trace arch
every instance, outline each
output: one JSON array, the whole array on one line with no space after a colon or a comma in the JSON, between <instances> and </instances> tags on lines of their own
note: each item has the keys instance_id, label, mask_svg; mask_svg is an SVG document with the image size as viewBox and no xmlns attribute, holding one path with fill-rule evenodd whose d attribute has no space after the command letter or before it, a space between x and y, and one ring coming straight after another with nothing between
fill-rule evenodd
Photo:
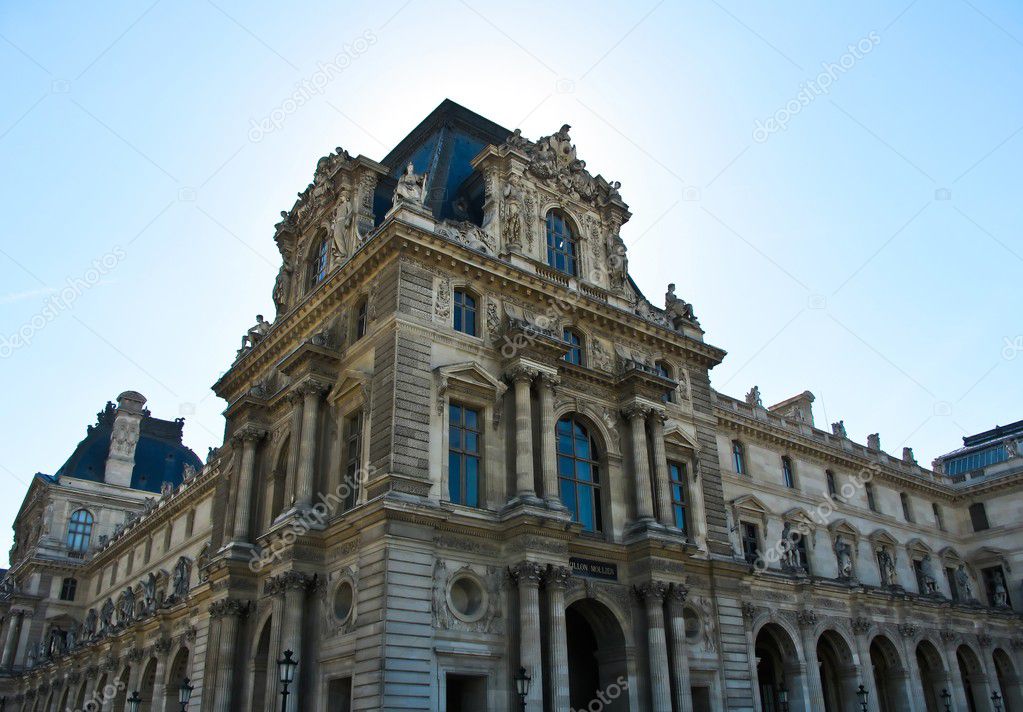
<instances>
[{"instance_id":1,"label":"arch","mask_svg":"<svg viewBox=\"0 0 1023 712\"><path fill-rule=\"evenodd\" d=\"M249 665L249 676L251 681L249 709L256 710L265 709L266 699L273 699L274 683L273 679L274 675L270 673L269 659L271 643L272 616L268 616L257 634L252 647L253 653Z\"/></svg>"},{"instance_id":2,"label":"arch","mask_svg":"<svg viewBox=\"0 0 1023 712\"><path fill-rule=\"evenodd\" d=\"M1023 712L1023 689L1021 689L1021 681L1010 656L1003 648L997 648L992 651L992 657L997 685L1003 698L1005 712Z\"/></svg>"},{"instance_id":3,"label":"arch","mask_svg":"<svg viewBox=\"0 0 1023 712\"><path fill-rule=\"evenodd\" d=\"M69 550L76 552L85 553L88 549L95 520L94 515L87 508L79 508L72 513L69 520L66 537L66 543Z\"/></svg>"},{"instance_id":4,"label":"arch","mask_svg":"<svg viewBox=\"0 0 1023 712\"><path fill-rule=\"evenodd\" d=\"M56 709L60 712L68 708L68 704L70 693L70 686L65 686L64 690L60 697L60 700Z\"/></svg>"},{"instance_id":5,"label":"arch","mask_svg":"<svg viewBox=\"0 0 1023 712\"><path fill-rule=\"evenodd\" d=\"M947 669L937 646L931 640L925 639L916 644L915 655L924 695L924 700L927 712L940 712L944 711L944 705L939 706L941 692L949 687L949 681Z\"/></svg>"},{"instance_id":6,"label":"arch","mask_svg":"<svg viewBox=\"0 0 1023 712\"><path fill-rule=\"evenodd\" d=\"M831 627L822 631L817 639L817 654L822 692L825 704L825 712L857 712L858 703L856 693L859 683L859 669L854 658L853 650L846 638L838 631Z\"/></svg>"},{"instance_id":7,"label":"arch","mask_svg":"<svg viewBox=\"0 0 1023 712\"><path fill-rule=\"evenodd\" d=\"M89 685L89 678L84 678L78 688L78 692L74 699L74 710L82 710L84 707Z\"/></svg>"},{"instance_id":8,"label":"arch","mask_svg":"<svg viewBox=\"0 0 1023 712\"><path fill-rule=\"evenodd\" d=\"M138 681L139 694L142 700L142 703L139 708L140 712L153 712L155 706L153 698L156 685L156 675L157 661L155 657L151 657L145 664L143 671Z\"/></svg>"},{"instance_id":9,"label":"arch","mask_svg":"<svg viewBox=\"0 0 1023 712\"><path fill-rule=\"evenodd\" d=\"M621 455L620 444L618 429L621 425L619 417L616 413L609 411L601 412L597 406L583 401L575 403L565 403L555 408L554 417L556 422L569 414L583 420L592 436L596 439L600 450L607 455L617 457Z\"/></svg>"},{"instance_id":10,"label":"arch","mask_svg":"<svg viewBox=\"0 0 1023 712\"><path fill-rule=\"evenodd\" d=\"M758 630L755 626L754 647L757 662L755 696L758 711L770 712L782 709L782 699L787 696L789 712L810 712L806 695L807 689L802 660L797 642L798 638L785 624L777 620L768 619L761 622Z\"/></svg>"},{"instance_id":11,"label":"arch","mask_svg":"<svg viewBox=\"0 0 1023 712\"><path fill-rule=\"evenodd\" d=\"M129 693L128 689L130 678L131 670L130 666L125 666L118 677L117 681L114 685L114 694L111 706L111 712L125 712L126 704L126 700Z\"/></svg>"},{"instance_id":12,"label":"arch","mask_svg":"<svg viewBox=\"0 0 1023 712\"><path fill-rule=\"evenodd\" d=\"M956 650L956 661L962 681L963 691L968 709L972 712L986 710L989 703L990 695L989 682L978 654L968 645L963 643Z\"/></svg>"},{"instance_id":13,"label":"arch","mask_svg":"<svg viewBox=\"0 0 1023 712\"><path fill-rule=\"evenodd\" d=\"M104 672L96 681L96 683L86 700L78 707L84 711L86 702L92 702L88 712L101 709L104 700L113 698L115 687L107 691L108 683L108 675Z\"/></svg>"},{"instance_id":14,"label":"arch","mask_svg":"<svg viewBox=\"0 0 1023 712\"><path fill-rule=\"evenodd\" d=\"M871 640L868 648L869 660L860 662L865 685L872 688L879 712L898 712L912 707L908 671L898 647L889 637L880 633Z\"/></svg>"},{"instance_id":15,"label":"arch","mask_svg":"<svg viewBox=\"0 0 1023 712\"><path fill-rule=\"evenodd\" d=\"M546 255L546 262L551 268L572 276L577 276L579 272L579 259L580 255L579 242L580 232L577 228L577 224L562 207L548 209L545 215Z\"/></svg>"},{"instance_id":16,"label":"arch","mask_svg":"<svg viewBox=\"0 0 1023 712\"><path fill-rule=\"evenodd\" d=\"M628 662L628 645L620 620L613 610L595 598L582 598L568 605L565 614L569 663L569 685L571 708L576 709L586 709L598 691L603 691L606 698L611 696L611 691L617 688L617 693L604 708L608 712L628 712L630 708L630 693L618 681L630 680Z\"/></svg>"},{"instance_id":17,"label":"arch","mask_svg":"<svg viewBox=\"0 0 1023 712\"><path fill-rule=\"evenodd\" d=\"M170 712L177 709L179 689L185 679L189 679L189 649L182 644L171 658L164 681L164 700L154 700L153 708L154 712Z\"/></svg>"}]
</instances>

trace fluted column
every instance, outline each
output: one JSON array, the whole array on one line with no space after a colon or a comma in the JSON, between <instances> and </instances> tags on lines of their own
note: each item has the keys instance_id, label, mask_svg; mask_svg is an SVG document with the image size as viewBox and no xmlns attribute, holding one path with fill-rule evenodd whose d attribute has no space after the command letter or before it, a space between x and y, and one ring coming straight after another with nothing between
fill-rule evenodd
<instances>
[{"instance_id":1,"label":"fluted column","mask_svg":"<svg viewBox=\"0 0 1023 712\"><path fill-rule=\"evenodd\" d=\"M543 712L544 678L542 664L541 635L540 627L539 584L543 577L544 571L542 566L536 562L524 561L511 568L511 575L517 583L519 599L519 634L520 640L519 665L525 668L532 680L526 702L526 712ZM517 674L517 670L512 666L511 675Z\"/></svg>"},{"instance_id":2,"label":"fluted column","mask_svg":"<svg viewBox=\"0 0 1023 712\"><path fill-rule=\"evenodd\" d=\"M307 382L300 386L303 397L302 425L299 456L296 477L296 507L304 511L311 506L315 481L315 457L318 439L318 428L321 400L325 389L322 384L315 382Z\"/></svg>"},{"instance_id":3,"label":"fluted column","mask_svg":"<svg viewBox=\"0 0 1023 712\"><path fill-rule=\"evenodd\" d=\"M671 586L668 595L671 637L671 645L670 666L674 705L675 712L692 712L692 701L690 677L690 669L686 639L684 615L684 603L688 592L686 586L676 583Z\"/></svg>"},{"instance_id":4,"label":"fluted column","mask_svg":"<svg viewBox=\"0 0 1023 712\"><path fill-rule=\"evenodd\" d=\"M15 656L17 643L20 636L24 615L24 611L20 609L11 612L8 618L8 625L5 632L2 655L2 659L0 659L0 668L9 669L13 664Z\"/></svg>"},{"instance_id":5,"label":"fluted column","mask_svg":"<svg viewBox=\"0 0 1023 712\"><path fill-rule=\"evenodd\" d=\"M211 686L204 685L204 695L209 694L213 700L209 709L213 712L233 712L236 708L233 703L234 679L235 664L238 646L238 633L240 620L247 612L247 606L237 599L222 599L210 605L210 616L217 622L219 629L219 638L217 651L215 684Z\"/></svg>"},{"instance_id":6,"label":"fluted column","mask_svg":"<svg viewBox=\"0 0 1023 712\"><path fill-rule=\"evenodd\" d=\"M531 400L530 391L532 379L538 374L535 369L518 366L509 373L514 385L516 440L516 496L521 499L535 498L533 466Z\"/></svg>"},{"instance_id":7,"label":"fluted column","mask_svg":"<svg viewBox=\"0 0 1023 712\"><path fill-rule=\"evenodd\" d=\"M545 373L540 374L538 387L540 411L540 439L543 492L544 498L551 509L566 509L560 498L557 468L556 440L554 412L555 388L559 381L557 374Z\"/></svg>"},{"instance_id":8,"label":"fluted column","mask_svg":"<svg viewBox=\"0 0 1023 712\"><path fill-rule=\"evenodd\" d=\"M809 710L824 710L824 702L820 672L820 665L817 652L815 629L818 619L817 614L811 610L803 610L796 615L800 626L806 670L806 687L809 699Z\"/></svg>"},{"instance_id":9,"label":"fluted column","mask_svg":"<svg viewBox=\"0 0 1023 712\"><path fill-rule=\"evenodd\" d=\"M651 411L648 420L650 427L653 449L654 477L654 489L657 493L659 521L668 526L675 527L671 486L664 437L664 413L659 411Z\"/></svg>"},{"instance_id":10,"label":"fluted column","mask_svg":"<svg viewBox=\"0 0 1023 712\"><path fill-rule=\"evenodd\" d=\"M651 712L672 712L669 663L668 659L663 610L664 601L668 591L668 585L660 581L649 581L636 587L636 593L645 605L648 633L648 654L650 685Z\"/></svg>"},{"instance_id":11,"label":"fluted column","mask_svg":"<svg viewBox=\"0 0 1023 712\"><path fill-rule=\"evenodd\" d=\"M637 520L649 522L653 520L652 495L649 467L649 461L645 423L649 408L642 406L631 406L624 411L624 415L631 425L631 437L634 487L636 495L636 508Z\"/></svg>"},{"instance_id":12,"label":"fluted column","mask_svg":"<svg viewBox=\"0 0 1023 712\"><path fill-rule=\"evenodd\" d=\"M282 512L275 513L275 517L280 515L296 504L297 476L298 464L301 446L301 438L303 418L303 394L297 391L292 391L286 396L291 406L290 426L291 430L285 485L285 498Z\"/></svg>"},{"instance_id":13,"label":"fluted column","mask_svg":"<svg viewBox=\"0 0 1023 712\"><path fill-rule=\"evenodd\" d=\"M550 669L548 699L549 708L555 712L568 712L570 705L570 695L566 619L565 590L571 575L570 568L561 566L552 566L547 570L544 581L548 608L548 632Z\"/></svg>"},{"instance_id":14,"label":"fluted column","mask_svg":"<svg viewBox=\"0 0 1023 712\"><path fill-rule=\"evenodd\" d=\"M301 661L303 657L303 645L302 634L306 594L310 585L310 579L299 571L289 571L275 577L276 584L283 597L281 632L281 655L289 649L293 652L294 658ZM301 684L303 670L300 666L294 682L290 687L287 703L287 712L296 712L300 709L307 709L308 705L304 706L300 703L308 702L301 698L305 691ZM272 666L268 670L273 671Z\"/></svg>"},{"instance_id":15,"label":"fluted column","mask_svg":"<svg viewBox=\"0 0 1023 712\"><path fill-rule=\"evenodd\" d=\"M265 431L254 428L245 428L235 436L234 444L240 444L242 450L239 471L234 527L233 541L242 542L248 542L250 537L250 519L252 504L252 494L255 464L255 452L258 441L265 435Z\"/></svg>"}]
</instances>

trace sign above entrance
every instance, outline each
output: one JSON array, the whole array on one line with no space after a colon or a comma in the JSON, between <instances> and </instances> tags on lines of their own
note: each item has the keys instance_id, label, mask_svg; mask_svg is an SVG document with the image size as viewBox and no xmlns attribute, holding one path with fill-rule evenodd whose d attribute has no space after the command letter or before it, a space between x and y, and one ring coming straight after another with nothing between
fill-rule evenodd
<instances>
[{"instance_id":1,"label":"sign above entrance","mask_svg":"<svg viewBox=\"0 0 1023 712\"><path fill-rule=\"evenodd\" d=\"M580 576L608 580L618 580L618 569L617 564L613 563L572 557L569 561L573 573Z\"/></svg>"}]
</instances>

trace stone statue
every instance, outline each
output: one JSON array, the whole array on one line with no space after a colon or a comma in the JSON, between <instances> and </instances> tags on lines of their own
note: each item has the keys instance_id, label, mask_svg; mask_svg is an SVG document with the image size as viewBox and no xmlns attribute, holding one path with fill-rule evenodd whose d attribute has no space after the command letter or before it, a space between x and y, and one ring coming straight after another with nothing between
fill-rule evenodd
<instances>
[{"instance_id":1,"label":"stone statue","mask_svg":"<svg viewBox=\"0 0 1023 712\"><path fill-rule=\"evenodd\" d=\"M938 593L937 588L937 580L934 574L932 561L930 555L925 554L920 561L920 569L922 588L922 592L928 595L935 595Z\"/></svg>"},{"instance_id":2,"label":"stone statue","mask_svg":"<svg viewBox=\"0 0 1023 712\"><path fill-rule=\"evenodd\" d=\"M746 395L745 398L746 403L752 406L763 407L760 391L758 386L754 385Z\"/></svg>"},{"instance_id":3,"label":"stone statue","mask_svg":"<svg viewBox=\"0 0 1023 712\"><path fill-rule=\"evenodd\" d=\"M180 598L187 597L190 588L191 568L191 561L186 557L180 557L175 566L173 582L173 593L175 597Z\"/></svg>"},{"instance_id":4,"label":"stone statue","mask_svg":"<svg viewBox=\"0 0 1023 712\"><path fill-rule=\"evenodd\" d=\"M623 240L616 230L610 239L610 244L608 248L608 263L609 283L612 289L617 290L623 289L626 283L628 275L628 266L627 249Z\"/></svg>"},{"instance_id":5,"label":"stone statue","mask_svg":"<svg viewBox=\"0 0 1023 712\"><path fill-rule=\"evenodd\" d=\"M993 575L993 598L995 607L1002 608L1008 607L1008 596L1003 575L1001 571L995 571Z\"/></svg>"},{"instance_id":6,"label":"stone statue","mask_svg":"<svg viewBox=\"0 0 1023 712\"><path fill-rule=\"evenodd\" d=\"M877 553L882 585L887 586L893 586L897 585L897 576L895 562L891 554L886 546L881 546Z\"/></svg>"},{"instance_id":7,"label":"stone statue","mask_svg":"<svg viewBox=\"0 0 1023 712\"><path fill-rule=\"evenodd\" d=\"M256 314L256 324L250 328L242 338L242 344L239 353L256 345L268 332L271 326L269 322L265 320L261 314Z\"/></svg>"},{"instance_id":8,"label":"stone statue","mask_svg":"<svg viewBox=\"0 0 1023 712\"><path fill-rule=\"evenodd\" d=\"M675 295L675 283L670 283L665 296L665 310L670 321L675 328L679 328L678 321L681 320L697 323L693 310L692 305Z\"/></svg>"},{"instance_id":9,"label":"stone statue","mask_svg":"<svg viewBox=\"0 0 1023 712\"><path fill-rule=\"evenodd\" d=\"M113 619L115 607L113 602L109 597L104 603L101 609L100 620L101 620L99 633L102 635L107 633L113 628Z\"/></svg>"},{"instance_id":10,"label":"stone statue","mask_svg":"<svg viewBox=\"0 0 1023 712\"><path fill-rule=\"evenodd\" d=\"M79 634L79 626L77 622L72 622L65 636L65 646L67 651L73 651L77 646Z\"/></svg>"},{"instance_id":11,"label":"stone statue","mask_svg":"<svg viewBox=\"0 0 1023 712\"><path fill-rule=\"evenodd\" d=\"M209 577L209 572L206 570L210 562L210 547L209 543L205 543L197 556L196 565L198 572L197 576L200 583L207 581Z\"/></svg>"},{"instance_id":12,"label":"stone statue","mask_svg":"<svg viewBox=\"0 0 1023 712\"><path fill-rule=\"evenodd\" d=\"M845 579L851 579L853 574L853 566L851 552L851 546L844 539L841 534L837 534L834 546L838 567L839 577Z\"/></svg>"},{"instance_id":13,"label":"stone statue","mask_svg":"<svg viewBox=\"0 0 1023 712\"><path fill-rule=\"evenodd\" d=\"M83 638L90 639L95 636L98 622L98 616L96 611L94 608L90 608L86 616L83 627Z\"/></svg>"},{"instance_id":14,"label":"stone statue","mask_svg":"<svg viewBox=\"0 0 1023 712\"><path fill-rule=\"evenodd\" d=\"M516 128L513 132L506 140L505 143L509 146L514 148L521 149L528 147L529 143L528 139L522 136L521 129Z\"/></svg>"},{"instance_id":15,"label":"stone statue","mask_svg":"<svg viewBox=\"0 0 1023 712\"><path fill-rule=\"evenodd\" d=\"M1004 445L1006 452L1007 458L1011 459L1019 456L1019 445L1017 440L1011 438L1006 440Z\"/></svg>"},{"instance_id":16,"label":"stone statue","mask_svg":"<svg viewBox=\"0 0 1023 712\"><path fill-rule=\"evenodd\" d=\"M119 600L118 613L118 623L123 626L134 621L136 600L134 591L129 587L124 589Z\"/></svg>"},{"instance_id":17,"label":"stone statue","mask_svg":"<svg viewBox=\"0 0 1023 712\"><path fill-rule=\"evenodd\" d=\"M393 208L403 204L407 204L417 207L422 207L425 202L426 175L419 175L415 173L413 164L409 162L404 173L399 178L394 193Z\"/></svg>"},{"instance_id":18,"label":"stone statue","mask_svg":"<svg viewBox=\"0 0 1023 712\"><path fill-rule=\"evenodd\" d=\"M791 571L795 571L803 568L803 562L801 561L799 549L796 545L797 538L801 534L792 530L792 526L789 522L785 522L783 528L781 539L779 543L781 551L781 561L783 569Z\"/></svg>"},{"instance_id":19,"label":"stone statue","mask_svg":"<svg viewBox=\"0 0 1023 712\"><path fill-rule=\"evenodd\" d=\"M973 595L972 584L970 577L965 568L964 564L960 563L955 573L955 580L959 595L963 601L971 601L975 600Z\"/></svg>"},{"instance_id":20,"label":"stone statue","mask_svg":"<svg viewBox=\"0 0 1023 712\"><path fill-rule=\"evenodd\" d=\"M272 295L276 310L276 314L279 316L287 311L293 271L293 267L286 257L275 281Z\"/></svg>"},{"instance_id":21,"label":"stone statue","mask_svg":"<svg viewBox=\"0 0 1023 712\"><path fill-rule=\"evenodd\" d=\"M840 420L836 422L831 424L832 431L834 435L839 437L846 438L848 437L846 428L844 424L844 420Z\"/></svg>"},{"instance_id":22,"label":"stone statue","mask_svg":"<svg viewBox=\"0 0 1023 712\"><path fill-rule=\"evenodd\" d=\"M164 481L161 485L161 498L166 498L173 495L175 488L173 482L169 481Z\"/></svg>"},{"instance_id":23,"label":"stone statue","mask_svg":"<svg viewBox=\"0 0 1023 712\"><path fill-rule=\"evenodd\" d=\"M513 173L506 183L503 190L502 215L502 233L506 246L519 248L522 244L522 207L524 203L524 192L520 177Z\"/></svg>"},{"instance_id":24,"label":"stone statue","mask_svg":"<svg viewBox=\"0 0 1023 712\"><path fill-rule=\"evenodd\" d=\"M331 227L331 231L334 247L337 253L341 258L345 258L358 247L358 233L355 209L347 193L343 193L336 206Z\"/></svg>"},{"instance_id":25,"label":"stone statue","mask_svg":"<svg viewBox=\"0 0 1023 712\"><path fill-rule=\"evenodd\" d=\"M157 579L155 573L150 572L146 578L142 581L143 600L144 610L147 615L154 613L156 609Z\"/></svg>"}]
</instances>

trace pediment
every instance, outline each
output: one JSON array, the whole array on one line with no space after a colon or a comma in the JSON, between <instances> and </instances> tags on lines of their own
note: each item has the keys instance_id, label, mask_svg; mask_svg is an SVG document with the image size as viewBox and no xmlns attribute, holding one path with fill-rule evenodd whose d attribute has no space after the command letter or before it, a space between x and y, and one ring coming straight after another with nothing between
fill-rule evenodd
<instances>
[{"instance_id":1,"label":"pediment","mask_svg":"<svg viewBox=\"0 0 1023 712\"><path fill-rule=\"evenodd\" d=\"M815 528L817 523L805 510L799 507L795 507L785 512L782 516L784 521L795 523L800 523L811 529Z\"/></svg>"},{"instance_id":2,"label":"pediment","mask_svg":"<svg viewBox=\"0 0 1023 712\"><path fill-rule=\"evenodd\" d=\"M335 401L351 397L353 394L366 399L369 383L369 374L356 369L347 369L341 372L331 391L331 399Z\"/></svg>"},{"instance_id":3,"label":"pediment","mask_svg":"<svg viewBox=\"0 0 1023 712\"><path fill-rule=\"evenodd\" d=\"M906 544L906 550L915 551L929 554L933 553L933 549L925 542L919 538L912 538Z\"/></svg>"},{"instance_id":4,"label":"pediment","mask_svg":"<svg viewBox=\"0 0 1023 712\"><path fill-rule=\"evenodd\" d=\"M437 367L434 372L437 380L438 408L442 410L444 406L444 400L448 393L452 391L473 396L488 401L497 401L507 390L509 386L488 372L475 362L465 362Z\"/></svg>"},{"instance_id":5,"label":"pediment","mask_svg":"<svg viewBox=\"0 0 1023 712\"><path fill-rule=\"evenodd\" d=\"M693 450L695 452L700 452L700 446L693 436L685 431L678 423L672 422L666 426L664 434L666 445L670 446L672 445Z\"/></svg>"},{"instance_id":6,"label":"pediment","mask_svg":"<svg viewBox=\"0 0 1023 712\"><path fill-rule=\"evenodd\" d=\"M860 531L846 519L841 519L834 522L827 527L833 538L840 534L851 537L855 540L859 539L861 535Z\"/></svg>"},{"instance_id":7,"label":"pediment","mask_svg":"<svg viewBox=\"0 0 1023 712\"><path fill-rule=\"evenodd\" d=\"M947 546L938 551L941 558L951 561L962 562L964 560L960 553L953 546Z\"/></svg>"},{"instance_id":8,"label":"pediment","mask_svg":"<svg viewBox=\"0 0 1023 712\"><path fill-rule=\"evenodd\" d=\"M735 498L731 504L734 509L749 512L753 512L765 516L769 514L769 510L763 502L753 495L749 494Z\"/></svg>"},{"instance_id":9,"label":"pediment","mask_svg":"<svg viewBox=\"0 0 1023 712\"><path fill-rule=\"evenodd\" d=\"M869 535L869 539L876 544L881 545L897 546L898 542L887 530L879 529L873 532Z\"/></svg>"}]
</instances>

